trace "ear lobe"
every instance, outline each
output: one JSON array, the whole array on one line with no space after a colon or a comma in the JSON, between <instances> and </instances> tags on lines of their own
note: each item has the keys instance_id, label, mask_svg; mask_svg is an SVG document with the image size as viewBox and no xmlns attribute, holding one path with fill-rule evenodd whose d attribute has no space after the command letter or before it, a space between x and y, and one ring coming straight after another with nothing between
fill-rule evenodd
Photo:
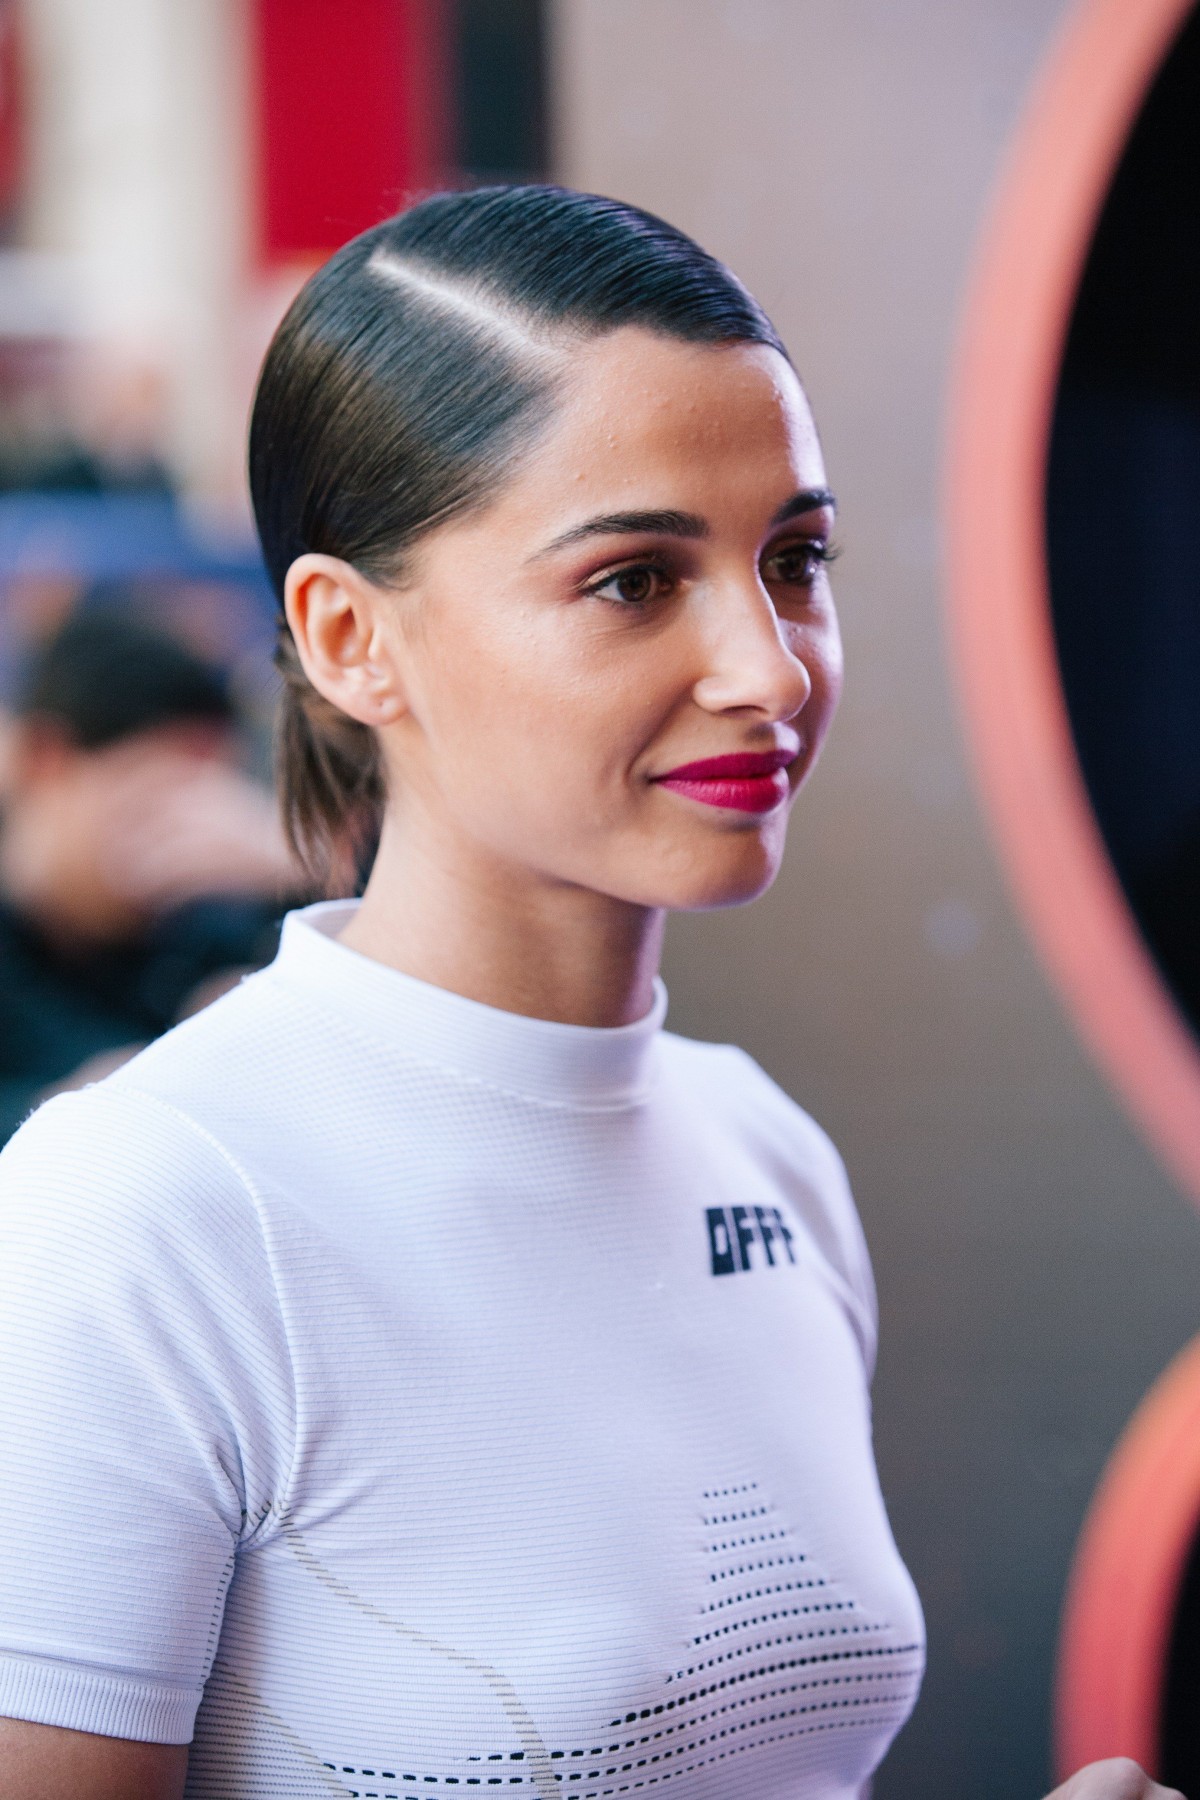
<instances>
[{"instance_id":1,"label":"ear lobe","mask_svg":"<svg viewBox=\"0 0 1200 1800\"><path fill-rule=\"evenodd\" d=\"M302 666L312 686L341 711L369 727L389 723L407 709L396 657L395 634L388 631L385 609L392 604L390 597L341 559L309 553L297 559L288 572L285 590L285 610Z\"/></svg>"}]
</instances>

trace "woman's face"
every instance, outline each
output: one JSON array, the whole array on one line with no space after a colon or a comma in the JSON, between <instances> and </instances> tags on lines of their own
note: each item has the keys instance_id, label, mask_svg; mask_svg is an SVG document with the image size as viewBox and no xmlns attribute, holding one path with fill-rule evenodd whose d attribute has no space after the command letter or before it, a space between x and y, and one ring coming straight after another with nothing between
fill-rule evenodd
<instances>
[{"instance_id":1,"label":"woman's face","mask_svg":"<svg viewBox=\"0 0 1200 1800\"><path fill-rule=\"evenodd\" d=\"M380 732L401 831L432 829L444 855L481 859L539 883L570 884L647 907L690 909L736 904L762 892L780 866L790 804L815 763L838 700L842 654L826 564L833 517L816 430L798 378L780 355L761 346L693 346L627 327L573 351L564 394L551 422L494 501L422 540L408 591L391 599L389 619L404 710Z\"/></svg>"}]
</instances>

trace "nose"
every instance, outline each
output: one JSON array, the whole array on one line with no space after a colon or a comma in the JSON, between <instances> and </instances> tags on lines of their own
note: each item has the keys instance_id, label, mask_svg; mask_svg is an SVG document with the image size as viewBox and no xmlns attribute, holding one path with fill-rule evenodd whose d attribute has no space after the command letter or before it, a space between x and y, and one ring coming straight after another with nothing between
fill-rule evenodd
<instances>
[{"instance_id":1,"label":"nose","mask_svg":"<svg viewBox=\"0 0 1200 1800\"><path fill-rule=\"evenodd\" d=\"M757 581L711 594L704 631L705 669L693 690L695 701L710 713L741 711L759 715L765 722L778 723L792 719L802 710L812 693L813 683L809 669L788 643L784 627L765 588Z\"/></svg>"}]
</instances>

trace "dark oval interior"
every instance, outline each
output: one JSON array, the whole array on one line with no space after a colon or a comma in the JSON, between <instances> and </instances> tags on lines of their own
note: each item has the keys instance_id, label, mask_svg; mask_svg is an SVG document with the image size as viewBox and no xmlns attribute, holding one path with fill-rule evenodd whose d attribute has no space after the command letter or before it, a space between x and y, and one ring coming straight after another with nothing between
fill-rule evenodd
<instances>
[{"instance_id":1,"label":"dark oval interior","mask_svg":"<svg viewBox=\"0 0 1200 1800\"><path fill-rule=\"evenodd\" d=\"M1082 769L1101 831L1142 932L1192 1029L1200 1036L1200 11L1193 10L1144 103L1104 206L1077 296L1056 398L1047 483L1047 534L1052 612L1066 699Z\"/></svg>"},{"instance_id":2,"label":"dark oval interior","mask_svg":"<svg viewBox=\"0 0 1200 1800\"><path fill-rule=\"evenodd\" d=\"M1179 1589L1169 1648L1160 1727L1160 1780L1189 1796L1200 1794L1200 1535L1194 1540Z\"/></svg>"}]
</instances>

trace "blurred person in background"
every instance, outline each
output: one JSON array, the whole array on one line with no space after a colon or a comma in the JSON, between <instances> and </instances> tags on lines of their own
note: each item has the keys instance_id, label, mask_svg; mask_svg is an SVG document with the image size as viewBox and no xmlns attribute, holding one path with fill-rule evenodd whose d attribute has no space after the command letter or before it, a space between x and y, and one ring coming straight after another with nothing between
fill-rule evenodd
<instances>
[{"instance_id":1,"label":"blurred person in background","mask_svg":"<svg viewBox=\"0 0 1200 1800\"><path fill-rule=\"evenodd\" d=\"M238 766L243 748L236 712L223 675L173 637L127 612L107 608L74 615L36 654L28 669L8 735L0 834L0 1143L7 1139L32 1107L47 1094L95 1080L274 953L279 913L300 886L270 795Z\"/></svg>"}]
</instances>

